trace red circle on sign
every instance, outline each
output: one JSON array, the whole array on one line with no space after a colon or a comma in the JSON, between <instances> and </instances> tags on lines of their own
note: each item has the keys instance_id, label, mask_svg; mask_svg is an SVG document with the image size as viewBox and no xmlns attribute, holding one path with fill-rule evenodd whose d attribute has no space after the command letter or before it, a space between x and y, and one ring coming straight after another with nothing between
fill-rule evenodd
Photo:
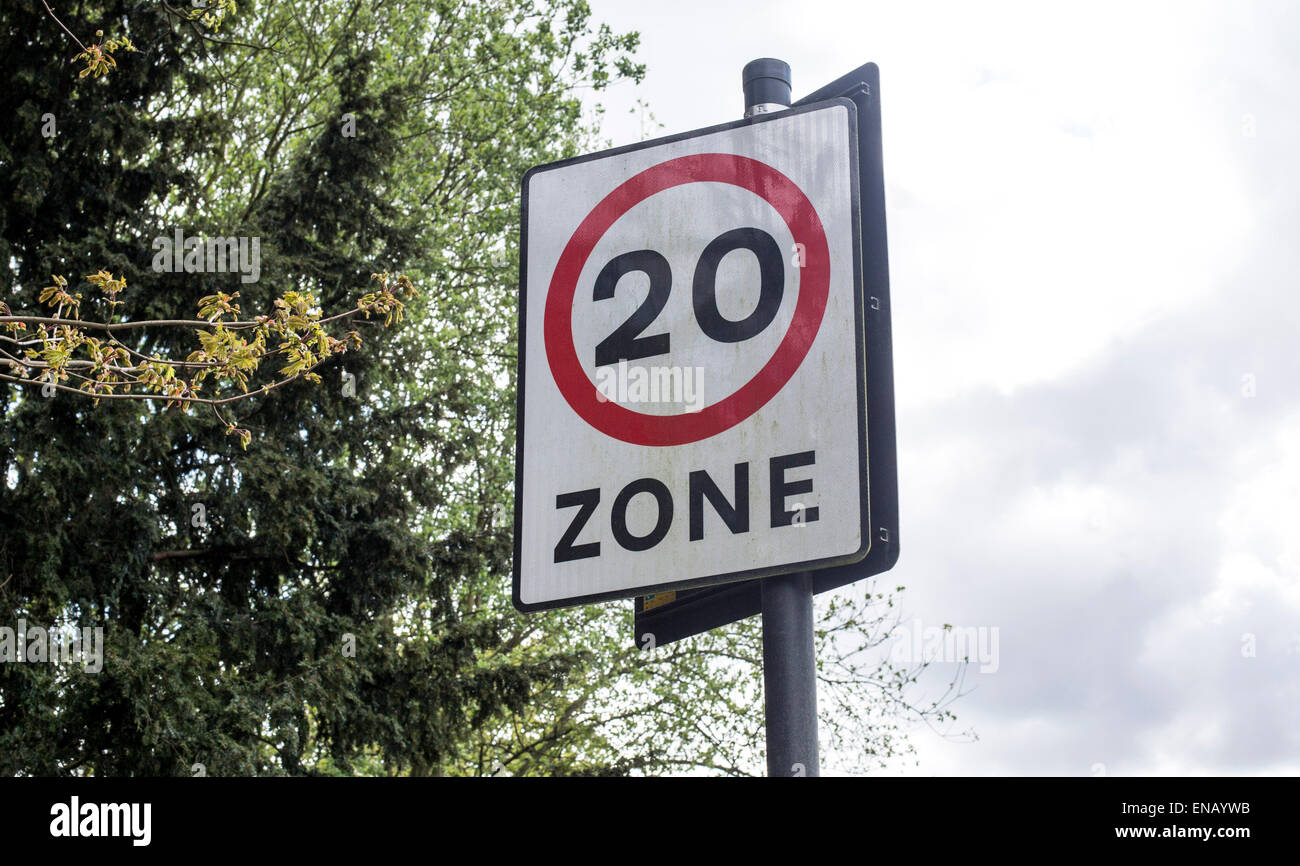
<instances>
[{"instance_id":1,"label":"red circle on sign","mask_svg":"<svg viewBox=\"0 0 1300 866\"><path fill-rule=\"evenodd\" d=\"M686 156L662 162L628 179L602 199L575 230L556 264L545 305L543 326L546 351L554 380L572 409L593 427L617 439L634 444L658 446L678 445L702 440L729 429L757 411L779 392L804 360L819 330L828 298L830 266L826 234L811 202L793 181L769 165L747 157L731 154L712 153ZM578 279L594 247L610 227L631 208L652 195L679 185L698 182L730 183L759 195L778 212L795 238L805 245L798 297L790 327L771 358L752 379L724 399L693 413L654 415L635 412L603 397L580 364L572 336L572 310Z\"/></svg>"}]
</instances>

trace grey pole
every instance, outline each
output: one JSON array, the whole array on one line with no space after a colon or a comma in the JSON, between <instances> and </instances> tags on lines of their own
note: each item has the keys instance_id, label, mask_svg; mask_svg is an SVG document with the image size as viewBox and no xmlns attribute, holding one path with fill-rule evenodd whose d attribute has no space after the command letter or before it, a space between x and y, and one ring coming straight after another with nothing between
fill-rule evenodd
<instances>
[{"instance_id":1,"label":"grey pole","mask_svg":"<svg viewBox=\"0 0 1300 866\"><path fill-rule=\"evenodd\" d=\"M791 103L791 73L789 65L783 61L771 58L761 58L749 62L744 67L742 73L742 82L745 100L745 117L788 108Z\"/></svg>"},{"instance_id":2,"label":"grey pole","mask_svg":"<svg viewBox=\"0 0 1300 866\"><path fill-rule=\"evenodd\" d=\"M815 647L814 646L812 574L804 573L765 578L761 582L765 710L768 776L819 776Z\"/></svg>"},{"instance_id":3,"label":"grey pole","mask_svg":"<svg viewBox=\"0 0 1300 866\"><path fill-rule=\"evenodd\" d=\"M810 572L761 579L765 711L768 776L819 776L812 577ZM746 117L788 108L791 103L791 73L788 63L771 58L763 58L746 63L742 73Z\"/></svg>"}]
</instances>

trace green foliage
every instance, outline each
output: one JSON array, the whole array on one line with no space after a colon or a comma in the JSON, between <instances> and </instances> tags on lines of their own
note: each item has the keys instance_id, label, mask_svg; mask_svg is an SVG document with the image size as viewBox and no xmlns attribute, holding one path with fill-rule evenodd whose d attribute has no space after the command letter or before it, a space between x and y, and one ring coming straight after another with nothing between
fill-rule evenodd
<instances>
[{"instance_id":1,"label":"green foliage","mask_svg":"<svg viewBox=\"0 0 1300 866\"><path fill-rule=\"evenodd\" d=\"M247 309L271 309L288 327L310 325L309 311L357 304L351 293L373 273L405 271L431 287L396 333L371 327L364 349L325 369L321 388L302 383L251 396L240 422L252 433L246 454L231 450L220 420L122 401L99 405L0 383L0 593L17 620L106 626L106 666L98 675L50 665L0 666L0 772L178 775L201 761L210 773L439 772L476 723L523 708L538 685L565 676L580 654L564 651L505 667L479 663L501 645L505 619L462 617L452 597L466 574L504 574L509 527L482 531L459 524L458 480L477 473L480 449L502 462L503 417L495 428L481 423L500 384L463 365L465 357L493 352L508 367L501 313L512 287L495 278L492 296L481 292L484 274L500 275L478 254L510 243L515 189L523 166L571 152L584 135L572 61L581 52L586 78L622 67L635 39L591 30L581 2L463 4L319 2L241 4L223 20L220 40L200 26L178 26L164 8L123 2L85 3L60 18L74 34L111 26L141 48L93 85L65 64L68 37L35 1L3 6L6 128L0 143L0 250L12 264L2 297L14 310L37 306L41 273L102 268L132 287L132 318L170 318L200 302L207 318L226 315L234 297L230 275L153 273L149 239L171 233L263 237L261 280L239 287ZM185 357L184 335L152 330L126 345L152 357ZM214 328L199 352L228 361L235 377L247 354ZM310 333L288 348L290 370L324 348ZM116 292L76 301L113 308ZM58 121L53 139L39 133L47 112ZM400 305L373 311L397 325ZM355 119L355 136L344 135L344 114Z\"/></svg>"},{"instance_id":2,"label":"green foliage","mask_svg":"<svg viewBox=\"0 0 1300 866\"><path fill-rule=\"evenodd\" d=\"M520 616L510 607L519 181L527 167L581 152L594 138L577 91L644 74L632 58L638 37L595 25L583 0L365 2L358 0L264 0L215 6L209 19L163 4L89 0L60 17L72 34L107 29L136 45L106 77L81 79L68 57L68 35L35 0L0 5L0 66L10 84L0 96L0 254L11 267L0 297L13 310L37 306L49 273L98 273L84 299L57 280L44 301L93 309L101 320L126 315L119 296L129 284L131 319L169 319L196 308L212 324L192 360L220 364L210 375L243 388L254 353L282 350L281 374L307 373L329 345L313 327L317 310L366 309L361 350L325 359L317 385L299 379L268 392L251 386L239 418L241 451L223 418L137 401L90 401L0 381L0 608L33 623L106 627L103 672L41 664L0 665L0 773L186 775L197 762L210 774L509 774L756 773L762 766L758 630L753 622L644 654L632 647L627 603ZM894 671L869 656L889 632L892 595L861 596L852 610L824 608L822 659L854 646L867 655L823 672L833 744L857 760L878 760L904 750L898 719L945 720L944 702L914 706L903 697L917 671ZM189 235L261 237L261 280L237 285L231 274L153 272L150 241L179 227ZM148 358L182 358L195 351L190 332L148 328L117 339ZM240 308L263 311L298 337L244 339L229 326ZM422 290L403 307L379 293L356 298L371 274L400 274ZM154 388L176 387L179 368L148 361L139 373ZM103 342L74 346L79 358L115 363ZM64 340L46 362L67 366L73 340ZM40 134L47 113L58 121L53 139Z\"/></svg>"}]
</instances>

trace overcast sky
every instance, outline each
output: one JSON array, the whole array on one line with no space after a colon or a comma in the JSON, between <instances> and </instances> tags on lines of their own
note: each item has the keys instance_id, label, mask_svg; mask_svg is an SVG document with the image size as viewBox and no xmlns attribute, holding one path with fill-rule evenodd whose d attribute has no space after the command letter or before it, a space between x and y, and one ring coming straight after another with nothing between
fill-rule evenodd
<instances>
[{"instance_id":1,"label":"overcast sky","mask_svg":"<svg viewBox=\"0 0 1300 866\"><path fill-rule=\"evenodd\" d=\"M667 135L741 117L740 69L748 59L772 55L792 64L795 99L869 60L880 64L900 455L902 558L887 582L905 584L908 619L999 630L999 669L968 677L975 690L953 707L980 742L950 743L922 728L913 733L921 763L896 772L939 774L1300 774L1300 302L1296 276L1300 262L1300 4L953 4L592 0L595 16L618 29L639 29L648 79L598 96L608 108L604 134L617 145L642 138L643 120L628 110L644 99Z\"/></svg>"}]
</instances>

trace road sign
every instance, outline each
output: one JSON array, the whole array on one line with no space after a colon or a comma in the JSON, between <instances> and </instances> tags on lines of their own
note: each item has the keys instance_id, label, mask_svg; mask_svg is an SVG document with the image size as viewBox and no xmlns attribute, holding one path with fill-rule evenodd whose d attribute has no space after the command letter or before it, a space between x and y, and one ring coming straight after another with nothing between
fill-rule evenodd
<instances>
[{"instance_id":1,"label":"road sign","mask_svg":"<svg viewBox=\"0 0 1300 866\"><path fill-rule=\"evenodd\" d=\"M794 105L808 105L839 97L851 99L857 106L864 293L867 300L865 313L869 488L874 539L868 555L856 563L814 571L812 584L816 593L830 590L891 569L899 557L896 444L892 360L891 306L886 237L881 127L879 69L869 62L808 95ZM760 613L761 595L757 580L678 592L660 593L651 600L636 598L633 635L636 646L647 650Z\"/></svg>"},{"instance_id":2,"label":"road sign","mask_svg":"<svg viewBox=\"0 0 1300 866\"><path fill-rule=\"evenodd\" d=\"M852 564L868 555L876 539L867 484L867 414L856 105L849 99L832 100L534 168L524 176L522 238L514 603L528 611Z\"/></svg>"}]
</instances>

